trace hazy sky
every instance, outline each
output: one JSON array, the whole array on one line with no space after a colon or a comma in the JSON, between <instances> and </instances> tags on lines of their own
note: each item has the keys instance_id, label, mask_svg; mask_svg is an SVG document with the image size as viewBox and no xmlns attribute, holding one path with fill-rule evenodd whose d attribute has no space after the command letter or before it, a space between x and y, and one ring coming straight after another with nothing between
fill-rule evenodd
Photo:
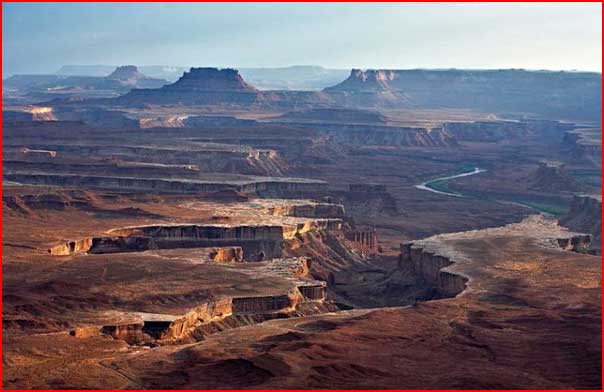
<instances>
[{"instance_id":1,"label":"hazy sky","mask_svg":"<svg viewBox=\"0 0 604 392\"><path fill-rule=\"evenodd\" d=\"M113 3L3 3L3 74L55 72L63 64L111 64L260 67L312 64L335 68L449 68L509 68L602 70L602 3L580 4L559 3L543 4L512 3L508 4L420 4L412 3L390 4L332 4L218 3L201 4Z\"/></svg>"}]
</instances>

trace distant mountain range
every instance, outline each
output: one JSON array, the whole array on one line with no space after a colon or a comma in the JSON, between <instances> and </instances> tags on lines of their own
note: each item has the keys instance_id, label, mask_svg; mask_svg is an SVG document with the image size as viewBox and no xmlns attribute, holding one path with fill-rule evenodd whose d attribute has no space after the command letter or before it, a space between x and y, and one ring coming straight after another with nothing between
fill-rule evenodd
<instances>
[{"instance_id":1,"label":"distant mountain range","mask_svg":"<svg viewBox=\"0 0 604 392\"><path fill-rule=\"evenodd\" d=\"M108 104L124 106L160 105L208 106L243 109L253 107L269 110L291 110L319 108L392 109L409 108L462 108L515 117L540 117L601 122L601 73L586 72L530 71L519 69L488 70L426 69L398 70L333 70L312 66L301 66L282 68L250 68L240 71L229 68L220 69L208 67L186 69L176 82L146 76L146 72L182 72L176 67L142 67L126 66L110 69L105 66L65 66L60 72L111 72L106 76L31 75L16 75L3 82L3 103L20 104L52 101L59 105L87 98L89 104ZM95 97L106 99L94 101Z\"/></svg>"},{"instance_id":2,"label":"distant mountain range","mask_svg":"<svg viewBox=\"0 0 604 392\"><path fill-rule=\"evenodd\" d=\"M330 69L318 66L295 65L297 66L270 68L242 68L238 69L243 78L260 90L320 90L326 87L334 85L347 77L349 70L341 69ZM56 72L57 75L80 76L107 76L118 66L104 65L65 65ZM175 81L182 76L187 71L192 67L156 65L158 66L138 66L139 71L150 77L165 79L169 81Z\"/></svg>"},{"instance_id":3,"label":"distant mountain range","mask_svg":"<svg viewBox=\"0 0 604 392\"><path fill-rule=\"evenodd\" d=\"M264 91L257 89L235 69L193 68L176 82L157 89L136 89L117 99L116 103L126 105L158 104L163 105L205 105L299 109L326 107L385 109L410 108L465 108L491 113L542 116L564 119L579 119L599 121L601 116L601 73L530 71L513 69L503 70L365 70L353 69L345 80L319 91Z\"/></svg>"}]
</instances>

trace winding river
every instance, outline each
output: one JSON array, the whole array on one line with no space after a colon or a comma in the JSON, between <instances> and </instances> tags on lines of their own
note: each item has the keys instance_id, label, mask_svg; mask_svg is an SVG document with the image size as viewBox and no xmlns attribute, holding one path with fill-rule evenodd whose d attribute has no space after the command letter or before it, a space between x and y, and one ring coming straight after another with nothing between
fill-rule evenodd
<instances>
[{"instance_id":1,"label":"winding river","mask_svg":"<svg viewBox=\"0 0 604 392\"><path fill-rule=\"evenodd\" d=\"M457 193L441 191L430 185L437 182L449 180L457 178L469 176L478 174L486 171L486 170L475 167L472 171L466 172L460 174L449 176L436 178L415 186L417 189L426 190L435 193L449 196L458 197L464 197L464 195Z\"/></svg>"}]
</instances>

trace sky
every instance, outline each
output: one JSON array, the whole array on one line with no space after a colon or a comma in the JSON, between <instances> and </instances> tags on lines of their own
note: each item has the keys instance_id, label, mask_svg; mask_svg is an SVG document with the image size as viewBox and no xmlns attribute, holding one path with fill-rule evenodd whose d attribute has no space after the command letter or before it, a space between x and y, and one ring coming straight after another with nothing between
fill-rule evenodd
<instances>
[{"instance_id":1,"label":"sky","mask_svg":"<svg viewBox=\"0 0 604 392\"><path fill-rule=\"evenodd\" d=\"M63 65L121 64L238 67L277 67L293 65L317 65L339 69L360 68L511 68L602 71L602 3L509 3L505 4L455 3L279 3L2 3L2 77L17 73L53 73Z\"/></svg>"}]
</instances>

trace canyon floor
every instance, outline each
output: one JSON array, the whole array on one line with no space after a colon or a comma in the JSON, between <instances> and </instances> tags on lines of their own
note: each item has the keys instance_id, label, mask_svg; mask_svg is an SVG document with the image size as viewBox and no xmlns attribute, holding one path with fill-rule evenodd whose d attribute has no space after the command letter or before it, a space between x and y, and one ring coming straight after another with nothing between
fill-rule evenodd
<instances>
[{"instance_id":1,"label":"canyon floor","mask_svg":"<svg viewBox=\"0 0 604 392\"><path fill-rule=\"evenodd\" d=\"M229 90L200 94L207 73L223 72L194 69L173 85L127 93L116 98L56 101L8 107L3 126L3 297L3 387L10 389L514 389L601 389L601 123L467 108L397 107L381 101L370 110L358 107L385 97L331 90L320 92L258 92L231 69L226 74ZM334 101L354 98L356 107L333 107ZM204 100L227 100L229 105L209 106ZM286 108L294 101L313 108Z\"/></svg>"}]
</instances>

